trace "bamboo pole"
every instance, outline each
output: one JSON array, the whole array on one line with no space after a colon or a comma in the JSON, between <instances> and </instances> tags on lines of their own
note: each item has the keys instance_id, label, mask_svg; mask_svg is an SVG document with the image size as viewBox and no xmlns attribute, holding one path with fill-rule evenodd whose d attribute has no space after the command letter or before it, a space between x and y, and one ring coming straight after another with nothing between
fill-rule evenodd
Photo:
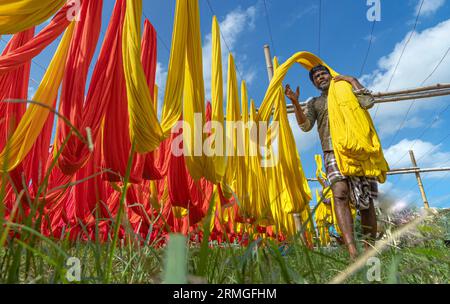
<instances>
[{"instance_id":1,"label":"bamboo pole","mask_svg":"<svg viewBox=\"0 0 450 304\"><path fill-rule=\"evenodd\" d=\"M421 194L425 208L427 209L429 208L429 204L426 195L421 178L420 174L419 172L415 172L418 184ZM411 160L412 163L414 167L417 167L417 163L415 158L414 153L411 149L409 152Z\"/></svg>"},{"instance_id":2,"label":"bamboo pole","mask_svg":"<svg viewBox=\"0 0 450 304\"><path fill-rule=\"evenodd\" d=\"M425 173L437 172L441 172L450 171L450 167L444 167L442 168L426 168L424 169L414 168L402 170L393 170L390 172L388 172L388 175L408 174Z\"/></svg>"},{"instance_id":3,"label":"bamboo pole","mask_svg":"<svg viewBox=\"0 0 450 304\"><path fill-rule=\"evenodd\" d=\"M373 94L375 99L375 103L381 103L396 102L400 101L422 99L450 95L450 84L435 84L437 85L416 88L407 90L382 93L377 93ZM287 110L288 114L296 113L293 104L287 105ZM301 106L305 106L305 102L303 102Z\"/></svg>"},{"instance_id":4,"label":"bamboo pole","mask_svg":"<svg viewBox=\"0 0 450 304\"><path fill-rule=\"evenodd\" d=\"M424 173L441 172L448 172L450 171L450 167L434 168L425 168L421 169L417 167L413 167L411 168L407 168L393 169L388 172L387 171L387 175L391 175L410 174ZM307 178L308 181L313 182L318 182L318 178Z\"/></svg>"},{"instance_id":5,"label":"bamboo pole","mask_svg":"<svg viewBox=\"0 0 450 304\"><path fill-rule=\"evenodd\" d=\"M267 71L268 73L269 83L272 79L274 74L274 70L273 66L272 59L270 52L270 48L268 44L264 45L264 51L266 63Z\"/></svg>"},{"instance_id":6,"label":"bamboo pole","mask_svg":"<svg viewBox=\"0 0 450 304\"><path fill-rule=\"evenodd\" d=\"M450 95L450 89L446 89L444 90L438 90L430 92L415 93L408 95L407 94L399 96L400 97L385 98L379 99L381 98L375 98L375 103L381 103L394 102L408 100L412 100L429 98L443 96Z\"/></svg>"},{"instance_id":7,"label":"bamboo pole","mask_svg":"<svg viewBox=\"0 0 450 304\"><path fill-rule=\"evenodd\" d=\"M395 91L387 92L381 93L383 92L374 93L373 96L376 97L380 97L398 95L421 92L426 91L438 89L448 89L450 88L450 84L446 83L442 84L438 84L411 89Z\"/></svg>"}]
</instances>

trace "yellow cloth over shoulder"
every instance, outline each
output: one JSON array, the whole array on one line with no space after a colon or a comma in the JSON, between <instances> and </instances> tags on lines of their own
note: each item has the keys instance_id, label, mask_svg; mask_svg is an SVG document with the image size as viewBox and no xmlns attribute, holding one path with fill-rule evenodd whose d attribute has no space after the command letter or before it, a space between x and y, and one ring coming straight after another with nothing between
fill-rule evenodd
<instances>
[{"instance_id":1,"label":"yellow cloth over shoulder","mask_svg":"<svg viewBox=\"0 0 450 304\"><path fill-rule=\"evenodd\" d=\"M30 104L20 122L17 128L9 139L0 155L0 168L1 172L8 172L16 168L23 160L27 155L36 141L45 123L50 112L48 109L36 104ZM74 29L74 22L67 29L51 62L32 100L45 104L47 106L52 107L53 103L57 96L64 72L70 43Z\"/></svg>"},{"instance_id":2,"label":"yellow cloth over shoulder","mask_svg":"<svg viewBox=\"0 0 450 304\"><path fill-rule=\"evenodd\" d=\"M66 0L0 0L0 35L5 34L14 34L28 29L44 22L57 12L66 2Z\"/></svg>"},{"instance_id":3,"label":"yellow cloth over shoulder","mask_svg":"<svg viewBox=\"0 0 450 304\"><path fill-rule=\"evenodd\" d=\"M337 82L333 80L330 85L328 102L328 106L330 125L330 132L337 163L342 174L346 176L364 176L377 177L380 182L386 181L386 173L389 169L388 165L384 157L381 145L377 134L369 113L365 110L361 108L356 97L353 93L351 85L343 81ZM319 58L313 54L308 52L298 52L290 58L276 70L273 78L267 90L259 112L259 120L266 121L270 120L271 113L276 101L279 88L285 76L291 67L296 63L298 63L308 70L312 69L316 65L321 64L328 67L333 77L339 75Z\"/></svg>"}]
</instances>

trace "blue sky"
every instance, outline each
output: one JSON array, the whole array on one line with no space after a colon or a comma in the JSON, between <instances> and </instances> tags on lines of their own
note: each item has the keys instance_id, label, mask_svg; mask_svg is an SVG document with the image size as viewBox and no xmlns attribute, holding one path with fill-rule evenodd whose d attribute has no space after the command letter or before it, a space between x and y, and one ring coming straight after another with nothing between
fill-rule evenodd
<instances>
[{"instance_id":1,"label":"blue sky","mask_svg":"<svg viewBox=\"0 0 450 304\"><path fill-rule=\"evenodd\" d=\"M260 104L268 84L263 51L263 44L270 44L272 52L282 62L298 51L309 51L318 55L340 73L359 77L369 45L372 23L367 18L368 5L365 0L277 0L266 0L268 17L263 0L210 0L210 4L220 23L223 35L237 62L239 78L247 80L250 97ZM399 64L390 86L390 90L418 87L438 64L450 46L450 0L424 0L420 16L414 33L411 37L421 0L381 0L381 20L375 24L371 46L361 79L373 91L386 91L395 66ZM381 105L371 111L378 131L388 160L393 168L410 166L408 151L412 146L420 167L450 166L450 131L446 124L450 117L450 96L412 102L402 102L397 104ZM170 47L175 0L144 0L144 13L154 25L159 35L158 48L158 85L164 88L169 52L166 47ZM421 205L420 195L414 175L391 177L381 187L381 191L395 197L398 205L409 204ZM308 133L301 133L292 115L291 122L307 177L313 177L315 171L314 154L321 153L318 137L315 129ZM450 192L447 185L450 181L450 174L426 174L422 176L428 199L432 207L450 207ZM205 79L208 97L209 77L208 66L212 12L206 0L199 0L204 53ZM302 101L318 94L309 81L306 71L299 67L294 67L288 74L284 82L294 87L300 84ZM40 81L56 47L56 42L35 58L31 76L36 82ZM450 55L449 53L425 84L450 83ZM104 34L114 4L114 0L104 0L103 29ZM30 95L38 85L32 81L30 85ZM223 41L224 62L228 51ZM0 42L0 50L4 49L4 42ZM317 185L311 182L311 189L315 189ZM271 38L268 25L267 16L270 22ZM399 63L399 58L404 48L404 53ZM408 45L403 48L411 35Z\"/></svg>"}]
</instances>

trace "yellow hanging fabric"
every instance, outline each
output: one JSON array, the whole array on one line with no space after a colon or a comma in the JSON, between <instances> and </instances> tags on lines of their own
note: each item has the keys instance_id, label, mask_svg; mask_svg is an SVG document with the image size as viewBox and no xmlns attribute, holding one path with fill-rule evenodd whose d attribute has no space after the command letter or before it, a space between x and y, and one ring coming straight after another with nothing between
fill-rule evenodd
<instances>
[{"instance_id":1,"label":"yellow hanging fabric","mask_svg":"<svg viewBox=\"0 0 450 304\"><path fill-rule=\"evenodd\" d=\"M141 61L141 28L142 0L137 1L133 0L127 0L122 42L123 50L123 62L127 91L128 102L130 138L135 144L135 150L140 153L150 152L156 149L163 140L163 133L153 106L152 97L149 90Z\"/></svg>"},{"instance_id":2,"label":"yellow hanging fabric","mask_svg":"<svg viewBox=\"0 0 450 304\"><path fill-rule=\"evenodd\" d=\"M161 125L165 138L170 135L172 127L177 123L181 116L182 112L182 102L184 82L185 73L184 73L186 58L186 46L188 42L188 27L189 15L188 6L191 4L188 2L195 2L197 1L177 0L176 5L172 38L172 42L167 76L162 113Z\"/></svg>"},{"instance_id":3,"label":"yellow hanging fabric","mask_svg":"<svg viewBox=\"0 0 450 304\"><path fill-rule=\"evenodd\" d=\"M227 167L223 182L223 190L224 194L227 198L231 198L235 194L239 200L238 205L242 199L244 176L240 175L245 171L245 158L243 163L238 154L244 155L244 142L238 142L238 138L242 138L242 136L238 135L238 128L234 127L235 122L239 122L241 118L241 111L238 94L238 87L234 59L230 52L228 59L227 93L227 107L226 111L227 115L226 125L227 151L226 151L228 158Z\"/></svg>"},{"instance_id":4,"label":"yellow hanging fabric","mask_svg":"<svg viewBox=\"0 0 450 304\"><path fill-rule=\"evenodd\" d=\"M185 146L190 153L184 157L190 174L195 181L203 177L216 184L222 181L225 174L226 167L225 146L225 135L223 131L224 118L223 107L223 96L222 63L220 39L220 31L217 19L213 16L212 29L212 75L211 79L212 99L212 133L209 137L202 133L203 127L206 123L205 116L205 101L201 38L199 9L197 1L190 1L188 9L189 15L188 27L186 29L189 35L186 47L186 63L184 83L184 108L183 106L184 120L191 126L190 133L183 129L184 141ZM201 151L204 146L209 147L211 151ZM221 132L218 132L214 126L217 126ZM221 146L223 149L216 149ZM197 119L194 118L197 113Z\"/></svg>"},{"instance_id":5,"label":"yellow hanging fabric","mask_svg":"<svg viewBox=\"0 0 450 304\"><path fill-rule=\"evenodd\" d=\"M259 149L258 137L255 133L248 141L249 148L248 149L248 162L247 167L248 177L247 190L250 196L251 208L251 212L254 216L258 225L265 226L273 225L274 221L270 207L270 202L268 188L266 178L264 174L261 162L261 155ZM250 114L250 123L256 124L256 111L254 101L251 99ZM258 132L256 128L254 132Z\"/></svg>"},{"instance_id":6,"label":"yellow hanging fabric","mask_svg":"<svg viewBox=\"0 0 450 304\"><path fill-rule=\"evenodd\" d=\"M278 93L277 97L278 103L274 113L274 121L279 122L279 132L278 143L279 162L283 178L286 180L287 190L291 197L290 203L284 206L285 213L300 213L309 202L311 199L311 192L306 178L303 171L299 154L297 150L294 136L289 123L285 101L284 92L281 84L278 88ZM274 67L277 68L278 64L277 58L274 59Z\"/></svg>"},{"instance_id":7,"label":"yellow hanging fabric","mask_svg":"<svg viewBox=\"0 0 450 304\"><path fill-rule=\"evenodd\" d=\"M389 169L388 165L384 157L381 145L369 113L360 107L356 97L352 91L351 85L344 81L336 82L332 79L329 91L328 106L330 125L330 130L334 151L339 168L342 174L348 176L370 176L377 177L382 184L386 178L386 173ZM262 104L258 113L258 118L261 122L270 120L272 110L276 102L279 88L285 76L290 68L296 63L301 64L305 69L309 70L315 66L321 64L328 67L333 77L339 75L318 57L308 52L299 52L294 55L276 70L273 78L267 90Z\"/></svg>"},{"instance_id":8,"label":"yellow hanging fabric","mask_svg":"<svg viewBox=\"0 0 450 304\"><path fill-rule=\"evenodd\" d=\"M44 22L57 12L66 2L66 0L0 0L0 35L5 34L14 34L28 29Z\"/></svg>"},{"instance_id":9,"label":"yellow hanging fabric","mask_svg":"<svg viewBox=\"0 0 450 304\"><path fill-rule=\"evenodd\" d=\"M215 183L220 182L225 174L227 163L227 159L225 155L225 142L224 121L223 98L223 82L222 59L221 41L219 24L215 15L212 24L212 48L211 85L212 119L214 124L218 124L222 127L221 134L214 129L214 125L212 127L212 136L214 136L214 140L216 152L218 154L213 157L215 172Z\"/></svg>"},{"instance_id":10,"label":"yellow hanging fabric","mask_svg":"<svg viewBox=\"0 0 450 304\"><path fill-rule=\"evenodd\" d=\"M288 119L283 89L280 82L275 93L271 98L274 102L275 109L273 116L273 121L268 136L268 144L271 157L274 157L274 150L271 146L272 143L277 143L278 162L273 166L266 169L267 179L271 204L272 213L278 229L290 236L294 236L296 232L292 214L295 213L302 213L311 199L311 192L302 168L301 161L296 146L295 140ZM278 72L278 62L276 58L274 60L274 67ZM270 116L261 120L267 122Z\"/></svg>"},{"instance_id":11,"label":"yellow hanging fabric","mask_svg":"<svg viewBox=\"0 0 450 304\"><path fill-rule=\"evenodd\" d=\"M190 134L185 130L183 130L185 150L190 151L189 155L185 155L185 160L190 174L194 180L198 180L203 177L212 182L216 182L216 178L215 169L212 157L207 157L202 149L207 136L202 132L206 122L205 117L205 94L203 74L202 49L201 41L200 20L199 14L198 1L189 1L189 19L187 31L189 34L188 40L189 42L186 47L186 66L185 71L184 94L183 98L184 100L183 112L184 120L190 127Z\"/></svg>"},{"instance_id":12,"label":"yellow hanging fabric","mask_svg":"<svg viewBox=\"0 0 450 304\"><path fill-rule=\"evenodd\" d=\"M320 203L316 209L315 216L315 220L319 236L320 242L322 246L327 246L330 242L330 238L328 229L333 223L333 218L332 209L330 205L324 203ZM321 199L320 195L318 190L316 190L316 198L318 204Z\"/></svg>"},{"instance_id":13,"label":"yellow hanging fabric","mask_svg":"<svg viewBox=\"0 0 450 304\"><path fill-rule=\"evenodd\" d=\"M18 166L23 160L29 152L37 139L45 123L50 112L48 109L38 105L30 104L20 122L17 128L9 139L0 155L0 168L1 172L9 172ZM51 107L57 96L64 72L70 43L74 29L73 21L66 31L52 60L33 98L33 100L44 104Z\"/></svg>"},{"instance_id":14,"label":"yellow hanging fabric","mask_svg":"<svg viewBox=\"0 0 450 304\"><path fill-rule=\"evenodd\" d=\"M315 233L313 222L313 219L311 211L309 204L306 204L305 208L303 210L300 215L302 226L303 224L304 234L304 239L307 245L311 248L312 248L313 244L313 240Z\"/></svg>"},{"instance_id":15,"label":"yellow hanging fabric","mask_svg":"<svg viewBox=\"0 0 450 304\"><path fill-rule=\"evenodd\" d=\"M172 41L172 46L162 112L162 120L160 124L152 104L151 98L140 59L141 48L140 43L141 30L140 23L140 17L142 13L142 0L127 0L127 5L123 39L124 69L127 87L128 104L130 119L130 137L135 143L136 151L141 153L150 152L157 148L163 140L170 135L172 127L178 122L184 109L184 120L191 127L183 131L185 151L190 153L185 156L187 166L190 174L195 181L203 177L213 182L217 182L213 158L203 155L203 144L206 137L203 133L203 128L205 121L205 102L199 8L198 1L177 0ZM199 115L200 119L196 120L195 114Z\"/></svg>"}]
</instances>

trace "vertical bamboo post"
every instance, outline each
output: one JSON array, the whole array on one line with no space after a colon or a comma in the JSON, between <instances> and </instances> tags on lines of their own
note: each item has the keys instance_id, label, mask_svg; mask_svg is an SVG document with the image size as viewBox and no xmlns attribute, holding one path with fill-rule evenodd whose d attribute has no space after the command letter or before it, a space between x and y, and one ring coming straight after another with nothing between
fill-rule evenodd
<instances>
[{"instance_id":1,"label":"vertical bamboo post","mask_svg":"<svg viewBox=\"0 0 450 304\"><path fill-rule=\"evenodd\" d=\"M268 74L269 82L272 80L274 73L274 71L270 49L269 45L265 44L267 45L264 45L264 50L266 63L267 69Z\"/></svg>"},{"instance_id":2,"label":"vertical bamboo post","mask_svg":"<svg viewBox=\"0 0 450 304\"><path fill-rule=\"evenodd\" d=\"M267 45L264 45L264 51L268 76L269 80L269 82L271 81L274 75L274 69L272 61L272 58L269 45L265 44ZM297 214L293 214L294 221L297 233L300 233L302 229L302 226L300 214L296 213Z\"/></svg>"},{"instance_id":3,"label":"vertical bamboo post","mask_svg":"<svg viewBox=\"0 0 450 304\"><path fill-rule=\"evenodd\" d=\"M419 172L417 172L415 173L417 180L418 186L420 190L424 205L425 208L429 208L429 204L426 195L421 178L421 176ZM417 168L417 163L415 158L414 153L411 149L409 152L411 160L413 167Z\"/></svg>"}]
</instances>

